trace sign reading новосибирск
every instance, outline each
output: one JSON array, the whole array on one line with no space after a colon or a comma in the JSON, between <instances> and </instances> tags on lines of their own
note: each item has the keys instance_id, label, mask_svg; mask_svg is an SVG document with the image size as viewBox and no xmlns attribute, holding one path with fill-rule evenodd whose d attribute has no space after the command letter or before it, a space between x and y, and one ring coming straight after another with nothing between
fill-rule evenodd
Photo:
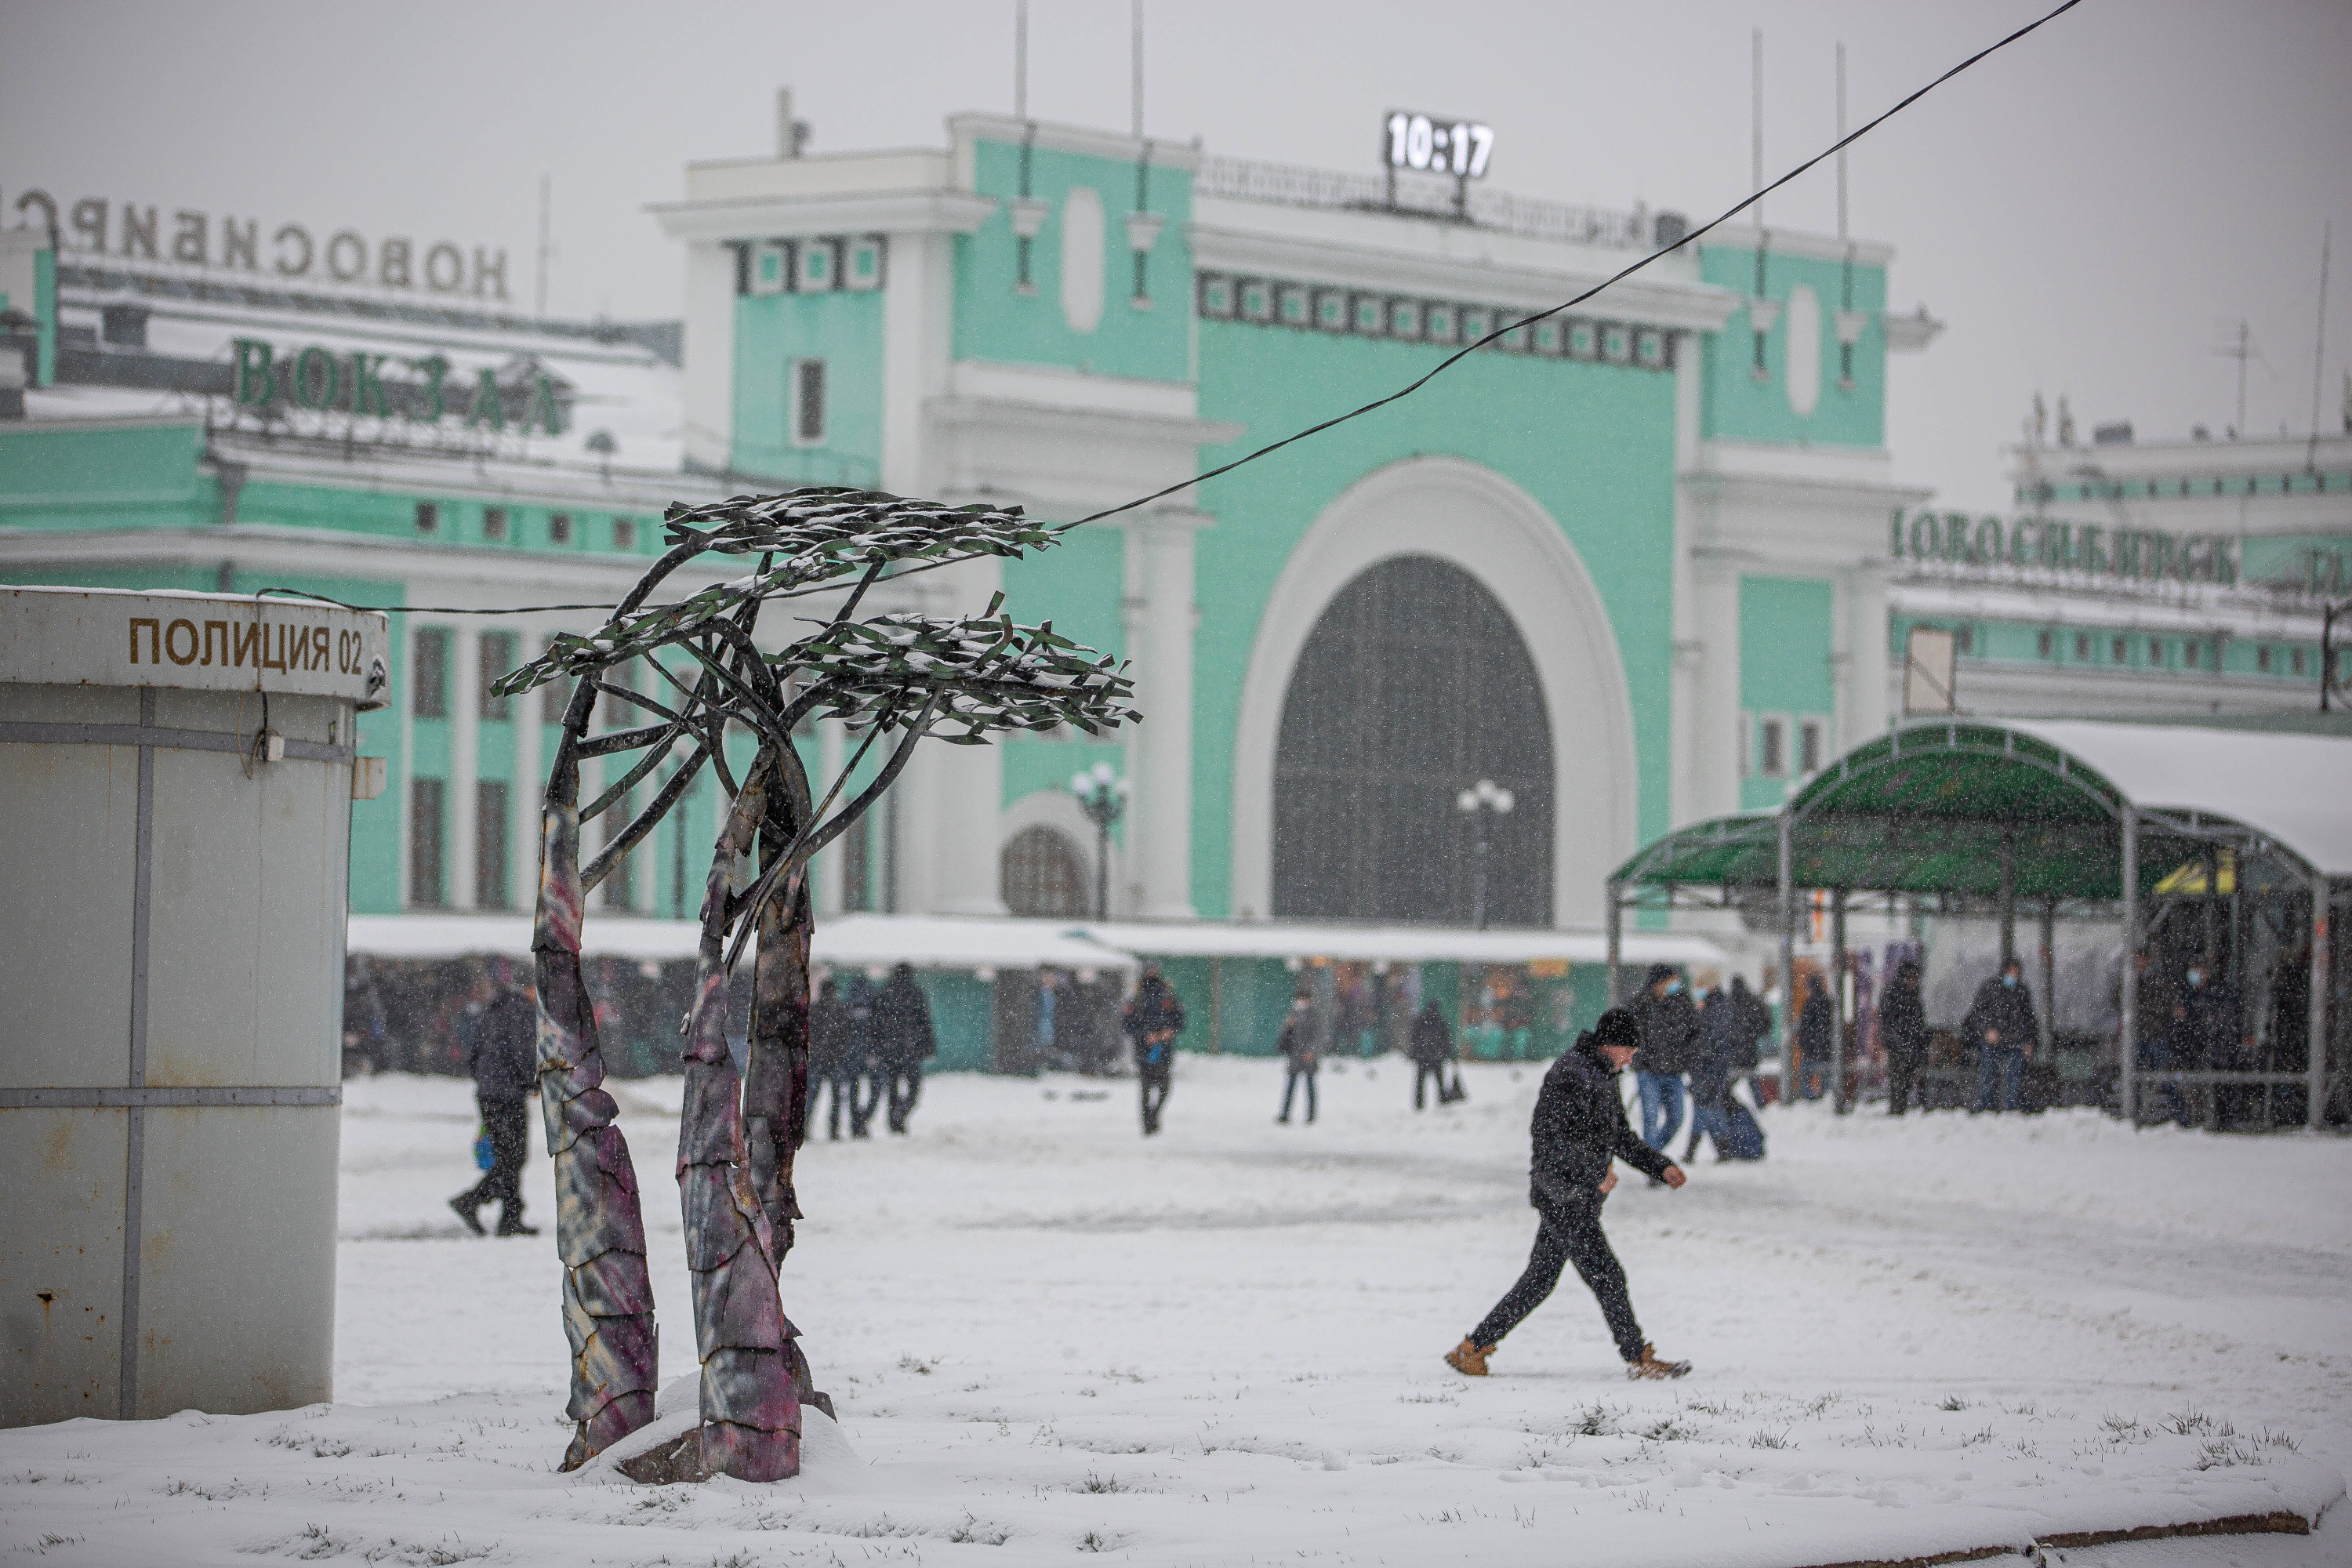
<instances>
[{"instance_id":1,"label":"sign reading \u043d\u043e\u0432\u043e\u0441\u0438\u0431\u0438\u0440\u0441\u043a","mask_svg":"<svg viewBox=\"0 0 2352 1568\"><path fill-rule=\"evenodd\" d=\"M2024 567L2131 580L2168 580L2230 584L2238 581L2235 537L2078 522L2046 517L2001 518L1923 510L1907 515L1899 508L1891 515L1890 554L1894 559L1986 567Z\"/></svg>"},{"instance_id":2,"label":"sign reading \u043d\u043e\u0432\u043e\u0441\u0438\u0431\u0438\u0440\u0441\u043a","mask_svg":"<svg viewBox=\"0 0 2352 1568\"><path fill-rule=\"evenodd\" d=\"M159 206L85 195L64 206L45 189L22 190L7 205L17 222L36 219L79 255L124 260L152 260L257 274L267 271L287 280L324 276L337 283L507 300L508 251L475 244L468 252L446 238L424 246L407 237L385 237L373 242L353 228L340 229L323 238L304 224L286 222L265 234L259 220L189 209L172 209L168 235Z\"/></svg>"}]
</instances>

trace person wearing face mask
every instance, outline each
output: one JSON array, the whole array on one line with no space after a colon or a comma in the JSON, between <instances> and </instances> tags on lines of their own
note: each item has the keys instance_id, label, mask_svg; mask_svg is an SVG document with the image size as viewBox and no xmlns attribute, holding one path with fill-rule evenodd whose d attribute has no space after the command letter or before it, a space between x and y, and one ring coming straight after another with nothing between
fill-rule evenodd
<instances>
[{"instance_id":1,"label":"person wearing face mask","mask_svg":"<svg viewBox=\"0 0 2352 1568\"><path fill-rule=\"evenodd\" d=\"M1658 963L1649 969L1644 990L1634 1001L1633 1014L1640 1032L1640 1064L1635 1075L1643 1121L1643 1141L1654 1149L1666 1149L1682 1124L1685 1107L1683 1075L1696 1066L1698 1019L1681 976L1671 964Z\"/></svg>"},{"instance_id":2,"label":"person wearing face mask","mask_svg":"<svg viewBox=\"0 0 2352 1568\"><path fill-rule=\"evenodd\" d=\"M1964 1020L1961 1034L1979 1053L1979 1087L1972 1111L2016 1110L2022 1062L2032 1054L2038 1037L2038 1024L2031 991L2023 980L2021 961L2012 954L2005 958L1998 973L1981 984Z\"/></svg>"}]
</instances>

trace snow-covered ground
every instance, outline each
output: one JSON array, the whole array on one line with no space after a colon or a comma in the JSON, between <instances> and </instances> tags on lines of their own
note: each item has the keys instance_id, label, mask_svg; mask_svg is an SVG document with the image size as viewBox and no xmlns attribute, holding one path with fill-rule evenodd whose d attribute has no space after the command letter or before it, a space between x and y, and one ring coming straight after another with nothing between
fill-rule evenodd
<instances>
[{"instance_id":1,"label":"snow-covered ground","mask_svg":"<svg viewBox=\"0 0 2352 1568\"><path fill-rule=\"evenodd\" d=\"M2352 1456L2352 1140L2125 1131L2102 1117L1832 1119L1818 1105L1766 1114L1771 1158L1759 1166L1699 1165L1681 1193L1622 1184L1608 1215L1647 1333L1697 1370L1676 1384L1629 1384L1574 1276L1504 1347L1487 1381L1462 1380L1438 1361L1518 1272L1534 1228L1523 1173L1536 1068L1472 1066L1467 1103L1415 1116L1396 1066L1327 1068L1318 1124L1274 1126L1279 1069L1263 1061L1185 1058L1161 1138L1138 1136L1130 1082L941 1077L927 1084L912 1137L812 1145L802 1160L802 1241L786 1266L786 1303L842 1426L812 1415L804 1475L776 1486L635 1487L604 1466L559 1476L565 1355L551 1242L462 1237L444 1200L471 1180L468 1086L447 1079L375 1079L350 1084L344 1124L336 1405L274 1415L67 1425L0 1433L0 1552L61 1564L313 1561L653 1564L1056 1562L1094 1551L1148 1563L1417 1563L1800 1565L1917 1556L2074 1532L2326 1506ZM645 1189L670 1377L693 1368L672 1160L677 1082L617 1085ZM2070 1565L2352 1562L2352 1507L2336 1506L2317 1533L2066 1551ZM551 1221L549 1170L533 1140L531 1217Z\"/></svg>"}]
</instances>

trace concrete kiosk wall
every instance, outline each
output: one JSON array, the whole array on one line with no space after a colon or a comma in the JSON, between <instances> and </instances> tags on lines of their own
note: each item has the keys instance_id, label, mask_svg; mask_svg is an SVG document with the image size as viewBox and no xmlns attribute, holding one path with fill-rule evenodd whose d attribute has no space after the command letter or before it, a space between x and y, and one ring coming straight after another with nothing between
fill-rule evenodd
<instances>
[{"instance_id":1,"label":"concrete kiosk wall","mask_svg":"<svg viewBox=\"0 0 2352 1568\"><path fill-rule=\"evenodd\" d=\"M351 807L355 781L380 788L380 771L354 766L353 713L383 701L387 623L382 615L245 596L30 588L0 591L0 1425L289 1407L331 1397L341 991Z\"/></svg>"}]
</instances>

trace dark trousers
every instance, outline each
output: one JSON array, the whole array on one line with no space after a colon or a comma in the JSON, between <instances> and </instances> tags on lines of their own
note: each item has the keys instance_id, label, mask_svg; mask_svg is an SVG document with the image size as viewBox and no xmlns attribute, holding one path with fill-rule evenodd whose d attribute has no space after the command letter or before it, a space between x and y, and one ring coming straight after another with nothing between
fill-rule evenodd
<instances>
[{"instance_id":1,"label":"dark trousers","mask_svg":"<svg viewBox=\"0 0 2352 1568\"><path fill-rule=\"evenodd\" d=\"M854 1131L860 1123L856 1111L857 1075L849 1069L842 1068L827 1072L817 1078L811 1090L811 1109L813 1113L817 1094L829 1089L826 1122L828 1139L839 1140L845 1120Z\"/></svg>"},{"instance_id":2,"label":"dark trousers","mask_svg":"<svg viewBox=\"0 0 2352 1568\"><path fill-rule=\"evenodd\" d=\"M880 1068L870 1065L852 1071L849 1076L851 1134L854 1138L869 1137L868 1125L876 1110L883 1100L886 1077Z\"/></svg>"},{"instance_id":3,"label":"dark trousers","mask_svg":"<svg viewBox=\"0 0 2352 1568\"><path fill-rule=\"evenodd\" d=\"M1160 1130L1161 1116L1171 1089L1171 1071L1169 1066L1163 1065L1156 1067L1147 1066L1139 1068L1141 1120L1145 1135L1156 1134Z\"/></svg>"},{"instance_id":4,"label":"dark trousers","mask_svg":"<svg viewBox=\"0 0 2352 1568\"><path fill-rule=\"evenodd\" d=\"M1601 1229L1598 1196L1593 1203L1572 1209L1540 1209L1542 1218L1526 1271L1469 1337L1475 1344L1490 1347L1497 1344L1553 1292L1566 1266L1571 1264L1600 1303L1602 1314L1622 1357L1629 1363L1640 1360L1643 1340L1630 1302L1624 1273Z\"/></svg>"},{"instance_id":5,"label":"dark trousers","mask_svg":"<svg viewBox=\"0 0 2352 1568\"><path fill-rule=\"evenodd\" d=\"M921 1083L921 1069L919 1064L889 1068L886 1074L887 1126L890 1131L902 1134L907 1131L908 1119L919 1097Z\"/></svg>"},{"instance_id":6,"label":"dark trousers","mask_svg":"<svg viewBox=\"0 0 2352 1568\"><path fill-rule=\"evenodd\" d=\"M1977 1111L1996 1110L2003 1112L2015 1111L2019 1106L2019 1089L2023 1056L2022 1047L2005 1045L1987 1045L1980 1047L1979 1084L1973 1110Z\"/></svg>"},{"instance_id":7,"label":"dark trousers","mask_svg":"<svg viewBox=\"0 0 2352 1568\"><path fill-rule=\"evenodd\" d=\"M1900 1117L1906 1113L1914 1094L1919 1062L1915 1056L1889 1054L1889 1113Z\"/></svg>"},{"instance_id":8,"label":"dark trousers","mask_svg":"<svg viewBox=\"0 0 2352 1568\"><path fill-rule=\"evenodd\" d=\"M1294 1092L1303 1081L1305 1088L1306 1121L1310 1123L1316 1120L1317 1107L1316 1069L1293 1066L1287 1069L1279 1120L1286 1122L1290 1116Z\"/></svg>"},{"instance_id":9,"label":"dark trousers","mask_svg":"<svg viewBox=\"0 0 2352 1568\"><path fill-rule=\"evenodd\" d=\"M477 1094L481 1121L490 1138L494 1163L479 1183L459 1196L459 1205L474 1210L494 1200L502 1205L499 1225L502 1229L520 1224L524 1206L520 1189L522 1168L528 1154L528 1100L519 1099L489 1098Z\"/></svg>"},{"instance_id":10,"label":"dark trousers","mask_svg":"<svg viewBox=\"0 0 2352 1568\"><path fill-rule=\"evenodd\" d=\"M1416 1062L1413 1093L1413 1106L1416 1110L1425 1109L1424 1093L1426 1085L1433 1081L1435 1085L1439 1103L1444 1104L1447 1084L1444 1064L1442 1060L1433 1062Z\"/></svg>"}]
</instances>

